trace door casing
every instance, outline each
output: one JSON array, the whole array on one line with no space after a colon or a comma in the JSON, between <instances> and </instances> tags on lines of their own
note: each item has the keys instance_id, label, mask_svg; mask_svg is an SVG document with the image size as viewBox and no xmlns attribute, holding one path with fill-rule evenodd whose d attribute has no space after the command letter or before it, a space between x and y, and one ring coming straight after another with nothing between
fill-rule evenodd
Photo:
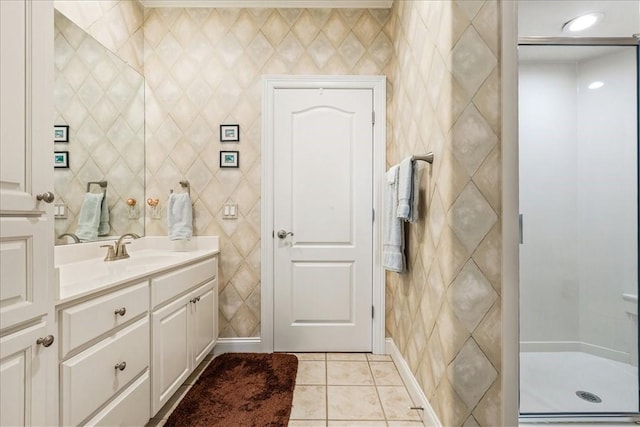
<instances>
[{"instance_id":1,"label":"door casing","mask_svg":"<svg viewBox=\"0 0 640 427\"><path fill-rule=\"evenodd\" d=\"M374 310L372 338L373 354L385 354L385 277L382 265L382 244L383 180L386 164L386 76L275 76L265 75L263 79L262 139L261 150L262 161L261 218L261 348L263 352L274 352L274 255L273 251L274 213L273 197L274 193L273 171L275 166L273 146L274 124L274 93L276 89L299 89L320 88L345 89L369 89L373 91L374 122L373 137L373 203L374 209L372 265L373 306Z\"/></svg>"}]
</instances>

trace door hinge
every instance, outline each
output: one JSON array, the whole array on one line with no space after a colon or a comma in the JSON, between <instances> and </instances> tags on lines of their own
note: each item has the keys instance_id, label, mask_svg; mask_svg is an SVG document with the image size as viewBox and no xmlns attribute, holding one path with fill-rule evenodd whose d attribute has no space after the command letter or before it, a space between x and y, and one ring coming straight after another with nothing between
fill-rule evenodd
<instances>
[{"instance_id":1,"label":"door hinge","mask_svg":"<svg viewBox=\"0 0 640 427\"><path fill-rule=\"evenodd\" d=\"M522 244L523 244L523 214L519 214L519 226L518 224L519 230L519 243Z\"/></svg>"},{"instance_id":2,"label":"door hinge","mask_svg":"<svg viewBox=\"0 0 640 427\"><path fill-rule=\"evenodd\" d=\"M375 124L375 111L372 111L372 124Z\"/></svg>"},{"instance_id":3,"label":"door hinge","mask_svg":"<svg viewBox=\"0 0 640 427\"><path fill-rule=\"evenodd\" d=\"M371 311L371 316L373 320L374 317L374 312L375 308L376 307L372 306Z\"/></svg>"},{"instance_id":4,"label":"door hinge","mask_svg":"<svg viewBox=\"0 0 640 427\"><path fill-rule=\"evenodd\" d=\"M272 238L275 238L275 232L276 231L272 230Z\"/></svg>"},{"instance_id":5,"label":"door hinge","mask_svg":"<svg viewBox=\"0 0 640 427\"><path fill-rule=\"evenodd\" d=\"M372 209L372 221L375 221L375 209Z\"/></svg>"}]
</instances>

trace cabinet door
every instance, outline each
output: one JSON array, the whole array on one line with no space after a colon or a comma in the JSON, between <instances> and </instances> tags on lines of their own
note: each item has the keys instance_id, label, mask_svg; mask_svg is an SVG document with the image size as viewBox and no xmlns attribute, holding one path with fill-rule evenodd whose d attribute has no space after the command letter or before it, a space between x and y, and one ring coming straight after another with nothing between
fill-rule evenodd
<instances>
[{"instance_id":1,"label":"cabinet door","mask_svg":"<svg viewBox=\"0 0 640 427\"><path fill-rule=\"evenodd\" d=\"M47 421L45 403L47 396L46 389L46 373L45 369L47 357L56 357L53 348L46 348L41 345L35 344L38 338L45 336L47 327L44 321L35 325L0 338L0 426L35 426L50 425Z\"/></svg>"},{"instance_id":2,"label":"cabinet door","mask_svg":"<svg viewBox=\"0 0 640 427\"><path fill-rule=\"evenodd\" d=\"M152 389L152 415L156 414L186 379L190 373L190 362L191 358L189 332L190 303L188 296L179 299L152 314Z\"/></svg>"},{"instance_id":3,"label":"cabinet door","mask_svg":"<svg viewBox=\"0 0 640 427\"><path fill-rule=\"evenodd\" d=\"M51 1L0 1L0 61L2 68L0 75L0 220L0 257L2 261L0 283L0 328L6 328L45 313L50 283L53 279L53 230L51 205L36 200L35 194L53 190L52 140L53 94L53 6Z\"/></svg>"},{"instance_id":4,"label":"cabinet door","mask_svg":"<svg viewBox=\"0 0 640 427\"><path fill-rule=\"evenodd\" d=\"M205 290L198 294L199 301L192 304L192 322L193 344L194 368L202 362L213 346L217 337L217 286Z\"/></svg>"}]
</instances>

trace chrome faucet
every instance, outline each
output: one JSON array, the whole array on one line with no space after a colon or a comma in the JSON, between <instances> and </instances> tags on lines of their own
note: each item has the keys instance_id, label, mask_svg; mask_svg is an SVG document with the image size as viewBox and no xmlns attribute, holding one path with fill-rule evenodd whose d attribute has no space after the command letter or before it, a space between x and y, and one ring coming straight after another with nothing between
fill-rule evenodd
<instances>
[{"instance_id":1,"label":"chrome faucet","mask_svg":"<svg viewBox=\"0 0 640 427\"><path fill-rule=\"evenodd\" d=\"M78 236L73 233L63 233L57 237L57 239L61 239L64 237L70 237L73 239L74 243L80 243L80 238L79 240Z\"/></svg>"},{"instance_id":2,"label":"chrome faucet","mask_svg":"<svg viewBox=\"0 0 640 427\"><path fill-rule=\"evenodd\" d=\"M125 233L112 245L104 245L100 246L108 248L104 261L113 261L121 259L125 259L130 257L126 249L125 245L131 243L125 241L126 238L130 238L137 239L141 237L134 233Z\"/></svg>"}]
</instances>

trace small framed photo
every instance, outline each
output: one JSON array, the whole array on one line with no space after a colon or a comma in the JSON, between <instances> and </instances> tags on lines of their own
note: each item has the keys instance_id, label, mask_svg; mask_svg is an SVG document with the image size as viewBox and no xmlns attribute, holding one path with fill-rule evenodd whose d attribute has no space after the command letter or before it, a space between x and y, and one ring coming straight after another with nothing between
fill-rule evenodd
<instances>
[{"instance_id":1,"label":"small framed photo","mask_svg":"<svg viewBox=\"0 0 640 427\"><path fill-rule=\"evenodd\" d=\"M69 142L69 126L67 125L54 125L54 142Z\"/></svg>"},{"instance_id":2,"label":"small framed photo","mask_svg":"<svg viewBox=\"0 0 640 427\"><path fill-rule=\"evenodd\" d=\"M67 151L55 151L54 154L54 168L69 168L69 152Z\"/></svg>"},{"instance_id":3,"label":"small framed photo","mask_svg":"<svg viewBox=\"0 0 640 427\"><path fill-rule=\"evenodd\" d=\"M220 125L220 142L240 142L240 133L238 124L230 124L228 125Z\"/></svg>"},{"instance_id":4,"label":"small framed photo","mask_svg":"<svg viewBox=\"0 0 640 427\"><path fill-rule=\"evenodd\" d=\"M239 151L220 151L220 168L239 168Z\"/></svg>"}]
</instances>

